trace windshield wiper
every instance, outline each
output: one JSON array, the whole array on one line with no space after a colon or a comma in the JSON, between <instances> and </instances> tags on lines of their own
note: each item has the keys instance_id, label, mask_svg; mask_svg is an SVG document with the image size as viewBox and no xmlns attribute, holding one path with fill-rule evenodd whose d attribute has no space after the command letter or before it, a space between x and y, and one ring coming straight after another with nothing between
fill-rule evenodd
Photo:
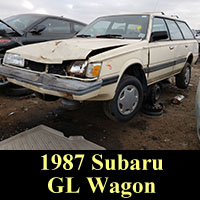
<instances>
[{"instance_id":1,"label":"windshield wiper","mask_svg":"<svg viewBox=\"0 0 200 200\"><path fill-rule=\"evenodd\" d=\"M81 35L76 35L76 37L88 38L92 36L91 35L79 34Z\"/></svg>"},{"instance_id":2,"label":"windshield wiper","mask_svg":"<svg viewBox=\"0 0 200 200\"><path fill-rule=\"evenodd\" d=\"M105 34L103 35L99 35L95 37L98 38L114 38L123 39L125 38L121 35L117 34Z\"/></svg>"},{"instance_id":3,"label":"windshield wiper","mask_svg":"<svg viewBox=\"0 0 200 200\"><path fill-rule=\"evenodd\" d=\"M20 32L13 27L2 20L0 18L0 22L1 22L6 25L6 26L10 28L15 32L21 36L24 34Z\"/></svg>"}]
</instances>

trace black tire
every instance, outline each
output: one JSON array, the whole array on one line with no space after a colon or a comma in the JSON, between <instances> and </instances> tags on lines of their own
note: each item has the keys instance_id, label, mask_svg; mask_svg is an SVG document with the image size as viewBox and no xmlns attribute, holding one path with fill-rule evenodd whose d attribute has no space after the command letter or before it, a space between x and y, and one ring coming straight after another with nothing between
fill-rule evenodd
<instances>
[{"instance_id":1,"label":"black tire","mask_svg":"<svg viewBox=\"0 0 200 200\"><path fill-rule=\"evenodd\" d=\"M59 97L51 95L43 94L36 92L35 91L36 96L41 99L45 101L52 102L52 101L56 101L60 98Z\"/></svg>"},{"instance_id":2,"label":"black tire","mask_svg":"<svg viewBox=\"0 0 200 200\"><path fill-rule=\"evenodd\" d=\"M151 105L153 105L159 101L161 97L162 91L162 85L160 84L155 84L148 87L148 93L145 103L147 103Z\"/></svg>"},{"instance_id":3,"label":"black tire","mask_svg":"<svg viewBox=\"0 0 200 200\"><path fill-rule=\"evenodd\" d=\"M188 63L186 63L185 67L183 69L180 74L176 75L176 85L178 88L185 89L187 88L190 82L191 76L191 65Z\"/></svg>"},{"instance_id":4,"label":"black tire","mask_svg":"<svg viewBox=\"0 0 200 200\"><path fill-rule=\"evenodd\" d=\"M143 105L142 110L141 108L142 113L144 113L146 115L153 117L157 117L162 116L163 112L163 106L160 102L159 104L153 104L155 105L147 104Z\"/></svg>"},{"instance_id":5,"label":"black tire","mask_svg":"<svg viewBox=\"0 0 200 200\"><path fill-rule=\"evenodd\" d=\"M2 78L4 77L0 78L0 88L4 88L8 86L9 84L9 83L6 78Z\"/></svg>"},{"instance_id":6,"label":"black tire","mask_svg":"<svg viewBox=\"0 0 200 200\"><path fill-rule=\"evenodd\" d=\"M131 76L124 76L119 83L118 87L117 87L115 95L113 99L104 103L104 111L107 117L112 120L124 122L131 120L138 112L141 108L143 103L143 89L142 85L139 80L135 77ZM128 95L130 96L125 99L129 98L133 98L135 102L135 105L133 102L133 105L128 102L130 101L126 101L126 103L131 104L128 106L132 108L130 110L126 109L123 114L123 108L120 107L120 97L124 95L124 97L126 96L126 92L124 91L130 91ZM132 92L133 92L135 96L132 96ZM121 108L121 112L120 110Z\"/></svg>"},{"instance_id":7,"label":"black tire","mask_svg":"<svg viewBox=\"0 0 200 200\"><path fill-rule=\"evenodd\" d=\"M14 86L11 84L9 84L6 89L5 92L6 95L15 97L20 96L24 96L32 94L33 92L32 90L22 87L18 86Z\"/></svg>"}]
</instances>

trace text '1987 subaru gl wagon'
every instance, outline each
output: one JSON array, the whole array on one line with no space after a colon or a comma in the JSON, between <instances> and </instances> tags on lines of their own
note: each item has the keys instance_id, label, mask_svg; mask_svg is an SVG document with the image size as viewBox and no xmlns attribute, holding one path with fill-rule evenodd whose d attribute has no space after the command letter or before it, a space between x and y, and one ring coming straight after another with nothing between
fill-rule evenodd
<instances>
[{"instance_id":1,"label":"text '1987 subaru gl wagon'","mask_svg":"<svg viewBox=\"0 0 200 200\"><path fill-rule=\"evenodd\" d=\"M0 74L4 76L8 77L8 81L33 90L39 93L56 96L66 99L71 102L96 101L104 101L104 109L105 113L109 118L121 121L127 121L133 118L140 109L144 101L147 97L149 87L163 80L173 76L176 76L176 85L180 88L186 88L189 84L191 76L191 65L198 60L198 43L188 25L183 21L175 17L168 17L164 14L152 13L143 13L132 15L119 15L100 17L82 30L75 38L66 40L60 40L16 48L8 51L4 58L3 65L0 66Z\"/></svg>"}]
</instances>

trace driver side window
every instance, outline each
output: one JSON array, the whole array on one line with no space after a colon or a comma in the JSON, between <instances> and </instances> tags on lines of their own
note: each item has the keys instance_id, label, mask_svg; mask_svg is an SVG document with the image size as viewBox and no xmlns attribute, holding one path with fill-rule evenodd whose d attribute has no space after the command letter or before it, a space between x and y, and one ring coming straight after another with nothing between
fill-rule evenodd
<instances>
[{"instance_id":1,"label":"driver side window","mask_svg":"<svg viewBox=\"0 0 200 200\"><path fill-rule=\"evenodd\" d=\"M167 27L164 21L164 19L160 18L154 18L153 22L152 31L153 32L161 32L166 31L168 34L168 38L165 40L169 40L169 35Z\"/></svg>"},{"instance_id":2,"label":"driver side window","mask_svg":"<svg viewBox=\"0 0 200 200\"><path fill-rule=\"evenodd\" d=\"M71 33L71 31L70 22L69 22L65 20L55 19L49 18L47 19L41 23L39 24L41 25L43 25L47 28L41 33L50 34L67 34Z\"/></svg>"},{"instance_id":3,"label":"driver side window","mask_svg":"<svg viewBox=\"0 0 200 200\"><path fill-rule=\"evenodd\" d=\"M101 21L97 23L93 26L94 27L90 29L84 34L88 34L94 36L102 35L106 34L107 30L111 23L110 21Z\"/></svg>"}]
</instances>

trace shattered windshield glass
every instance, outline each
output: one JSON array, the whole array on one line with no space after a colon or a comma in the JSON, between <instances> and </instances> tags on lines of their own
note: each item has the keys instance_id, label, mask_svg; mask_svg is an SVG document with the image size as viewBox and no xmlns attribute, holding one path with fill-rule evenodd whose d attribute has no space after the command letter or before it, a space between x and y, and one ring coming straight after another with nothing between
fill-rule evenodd
<instances>
[{"instance_id":1,"label":"shattered windshield glass","mask_svg":"<svg viewBox=\"0 0 200 200\"><path fill-rule=\"evenodd\" d=\"M16 30L20 32L22 32L29 26L33 23L37 21L37 20L41 18L41 16L33 15L15 15L17 16L12 16L7 18L3 20L5 22L15 29ZM14 31L9 27L4 24L5 23L0 22L0 28L1 30L5 30L8 34L9 33Z\"/></svg>"},{"instance_id":2,"label":"shattered windshield glass","mask_svg":"<svg viewBox=\"0 0 200 200\"><path fill-rule=\"evenodd\" d=\"M149 16L147 15L124 15L120 16L115 16L103 17L99 18L93 22L81 31L77 36L78 37L88 37L107 38L115 38L124 39L122 38L131 39L142 39L146 38L147 31L149 22Z\"/></svg>"}]
</instances>

